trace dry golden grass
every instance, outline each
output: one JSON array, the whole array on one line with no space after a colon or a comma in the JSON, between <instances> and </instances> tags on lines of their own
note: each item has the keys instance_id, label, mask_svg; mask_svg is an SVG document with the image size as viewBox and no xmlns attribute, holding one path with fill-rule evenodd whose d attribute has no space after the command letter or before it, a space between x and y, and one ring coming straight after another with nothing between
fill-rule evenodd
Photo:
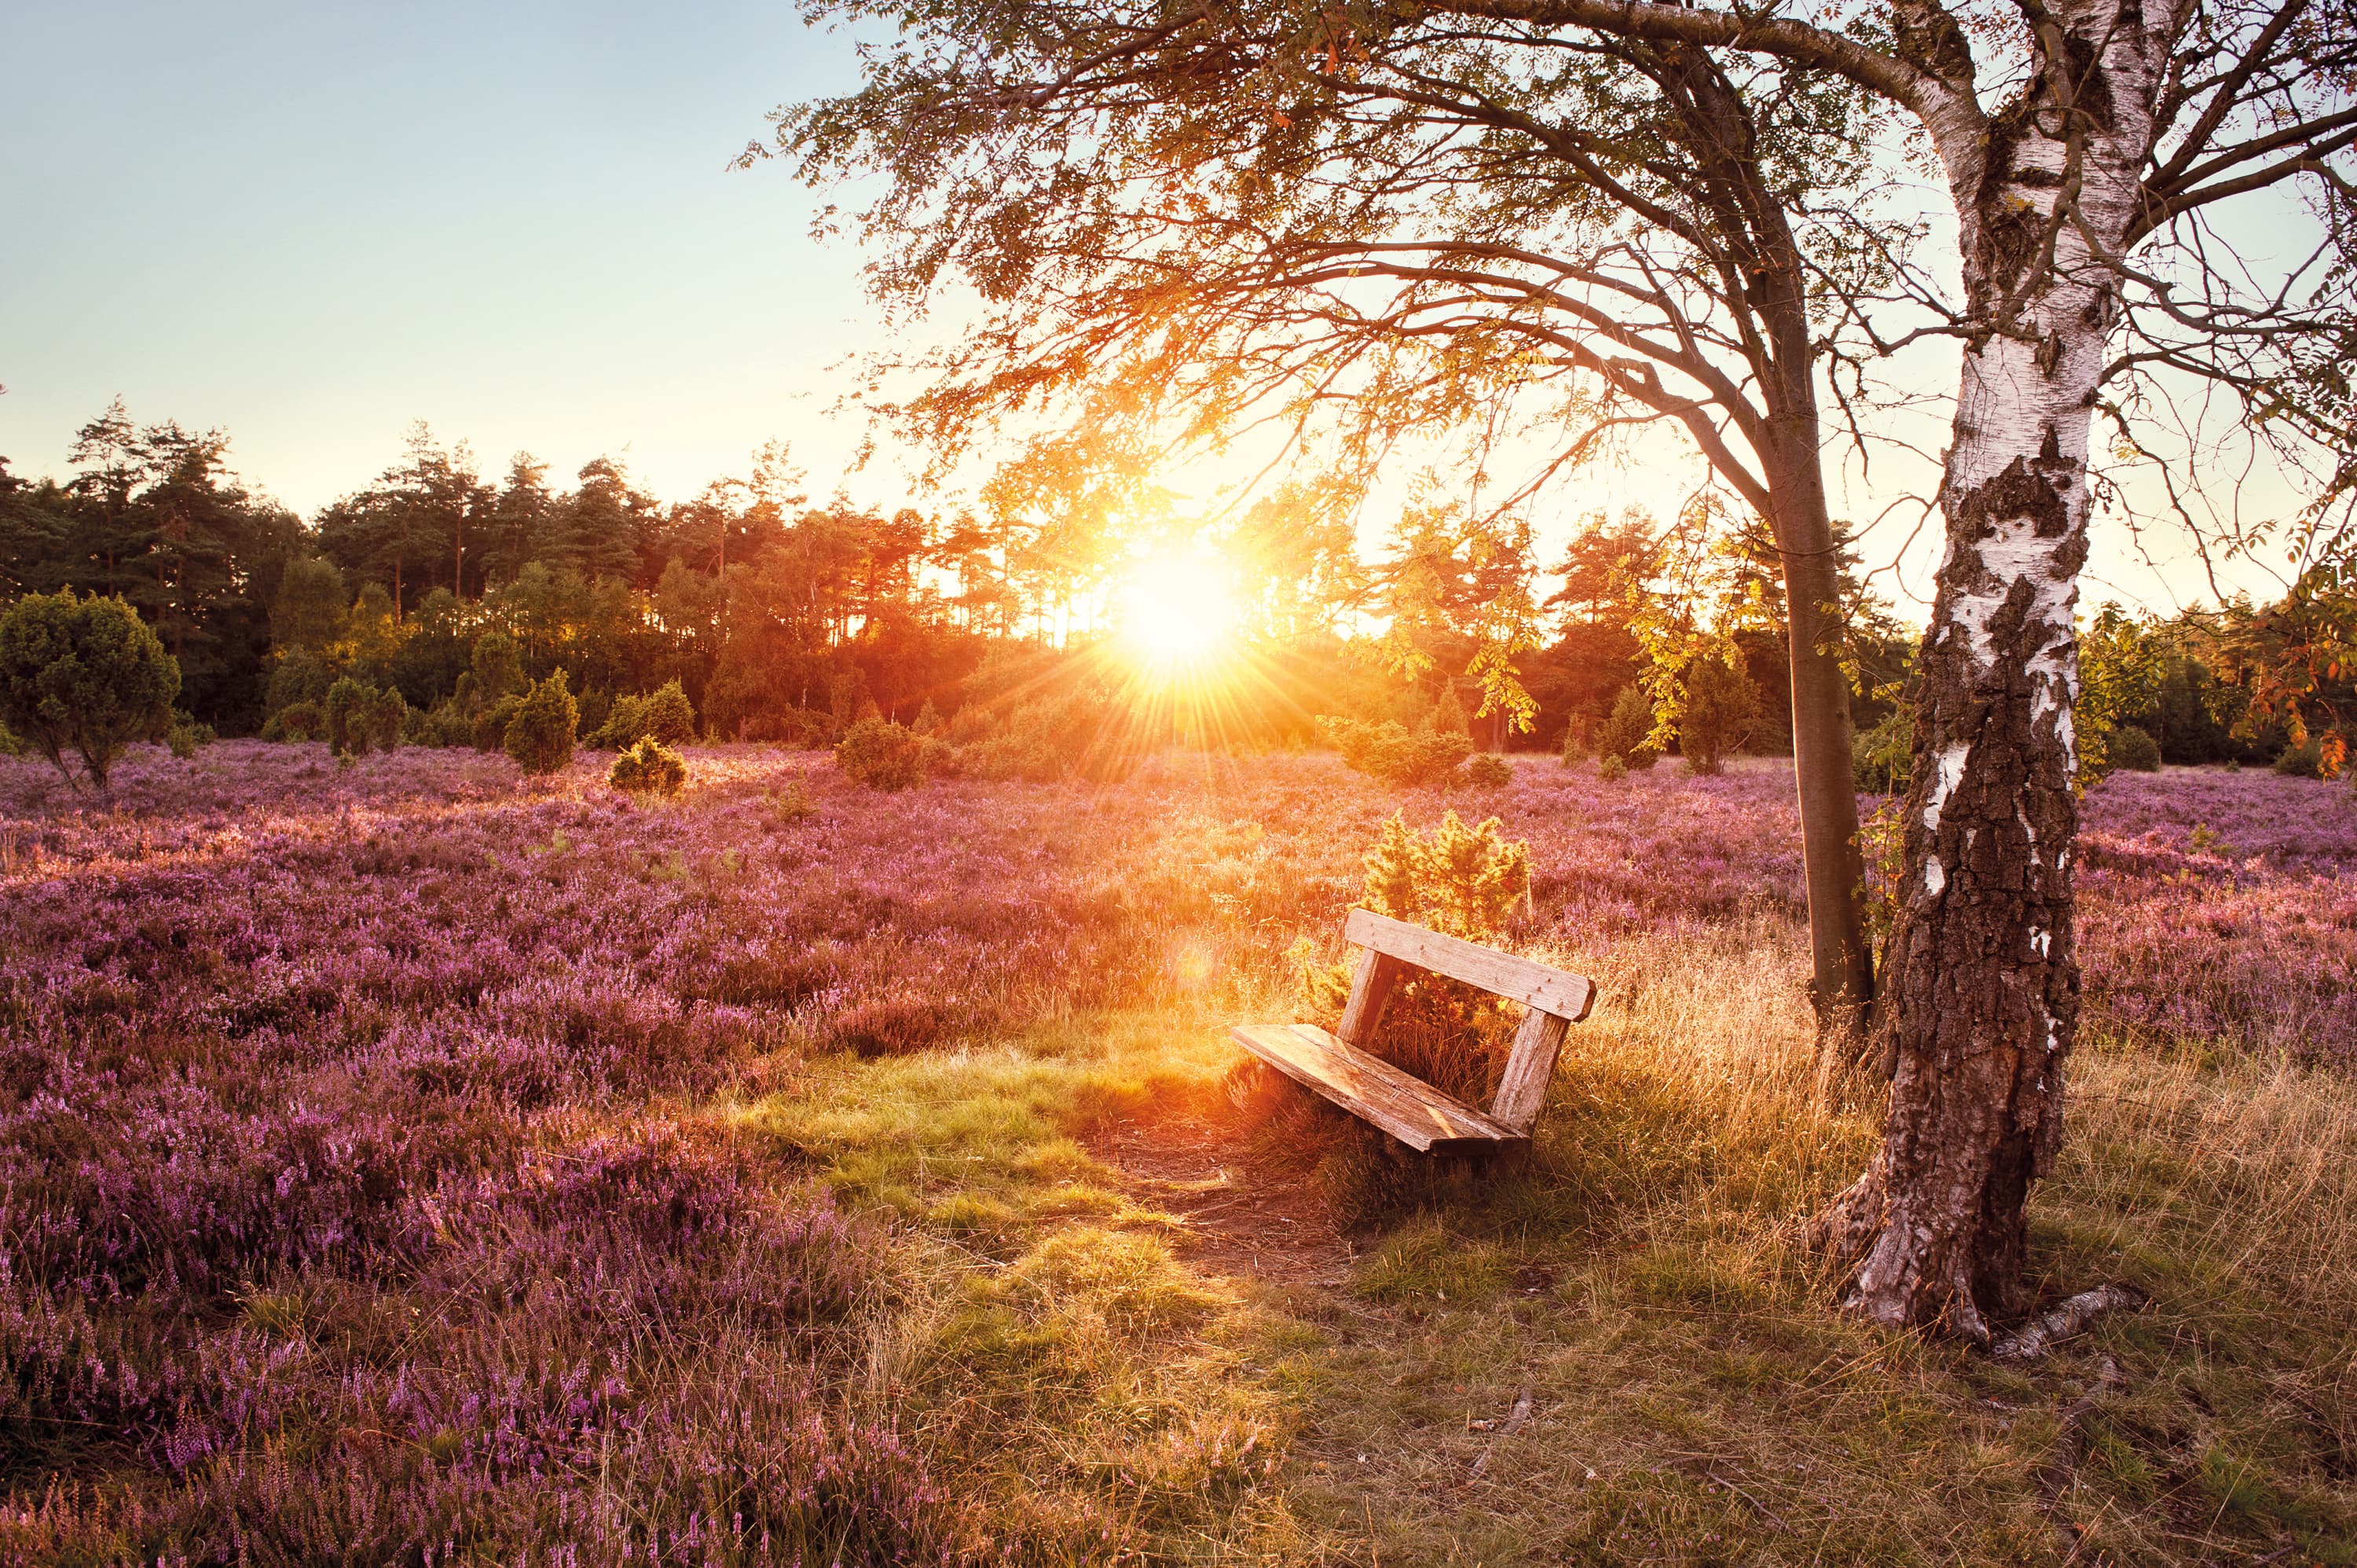
<instances>
[{"instance_id":1,"label":"dry golden grass","mask_svg":"<svg viewBox=\"0 0 2357 1568\"><path fill-rule=\"evenodd\" d=\"M1839 1319L1794 1224L1855 1175L1876 1136L1872 1112L1820 1109L1796 931L1767 924L1552 956L1598 974L1607 998L1567 1054L1527 1163L1426 1188L1416 1208L1373 1215L1346 1289L1293 1289L1199 1275L1170 1250L1178 1221L1123 1195L1124 1184L1073 1140L1110 1116L1217 1112L1232 1054L1208 1015L1079 1019L1013 1045L821 1069L812 1084L740 1113L820 1162L854 1205L888 1208L903 1219L902 1293L876 1324L861 1398L893 1412L957 1487L975 1530L1018 1561L1714 1563L2357 1562L2357 1364L2347 1326L2357 1320L2357 1087L2289 1066L2199 1062L2093 1043L2082 1054L2068 1148L2035 1204L2036 1284L2053 1295L2116 1277L2155 1297L2027 1370Z\"/></svg>"}]
</instances>

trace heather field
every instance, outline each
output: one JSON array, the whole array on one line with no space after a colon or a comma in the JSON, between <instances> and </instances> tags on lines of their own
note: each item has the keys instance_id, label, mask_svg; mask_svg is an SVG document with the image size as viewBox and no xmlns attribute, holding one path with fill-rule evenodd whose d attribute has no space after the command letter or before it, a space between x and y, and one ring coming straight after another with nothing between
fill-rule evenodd
<instances>
[{"instance_id":1,"label":"heather field","mask_svg":"<svg viewBox=\"0 0 2357 1568\"><path fill-rule=\"evenodd\" d=\"M1793 1225L1863 1165L1875 1118L1820 1095L1812 1062L1790 775L1768 759L1699 779L1665 766L1617 783L1533 758L1493 792L1389 792L1323 757L1157 760L1119 786L935 783L895 796L853 787L823 753L694 748L679 800L632 805L586 758L544 784L476 752L409 750L339 768L321 746L236 742L127 761L102 811L30 763L0 760L1 1561L420 1563L2357 1562L2357 802L2344 785L2220 770L2116 776L2090 797L2080 854L2086 1015L2072 1139L2035 1208L2041 1289L2126 1279L2155 1299L2029 1371L1835 1319ZM1530 1160L1483 1178L1356 1172L1304 1120L1252 1118L1224 1026L1293 1014L1297 941L1332 960L1367 848L1394 810L1426 826L1451 806L1530 843L1534 886L1510 944L1598 977L1604 999L1573 1039Z\"/></svg>"}]
</instances>

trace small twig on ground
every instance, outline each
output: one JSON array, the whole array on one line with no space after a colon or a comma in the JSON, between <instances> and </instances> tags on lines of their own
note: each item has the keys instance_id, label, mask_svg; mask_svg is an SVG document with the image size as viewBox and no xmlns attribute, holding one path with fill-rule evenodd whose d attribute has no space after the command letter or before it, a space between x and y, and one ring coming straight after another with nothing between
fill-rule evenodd
<instances>
[{"instance_id":1,"label":"small twig on ground","mask_svg":"<svg viewBox=\"0 0 2357 1568\"><path fill-rule=\"evenodd\" d=\"M1526 1423L1532 1412L1534 1391L1534 1380L1526 1379L1522 1385L1506 1421L1475 1461L1471 1472L1472 1477L1478 1477L1483 1473L1497 1446L1497 1441L1512 1436Z\"/></svg>"},{"instance_id":2,"label":"small twig on ground","mask_svg":"<svg viewBox=\"0 0 2357 1568\"><path fill-rule=\"evenodd\" d=\"M2115 1309L2139 1310L2150 1300L2145 1293L2132 1286L2111 1283L2077 1294L2031 1318L2013 1333L1999 1338L1991 1348L1993 1359L2019 1361L2038 1359L2054 1345L2084 1332L2098 1317Z\"/></svg>"}]
</instances>

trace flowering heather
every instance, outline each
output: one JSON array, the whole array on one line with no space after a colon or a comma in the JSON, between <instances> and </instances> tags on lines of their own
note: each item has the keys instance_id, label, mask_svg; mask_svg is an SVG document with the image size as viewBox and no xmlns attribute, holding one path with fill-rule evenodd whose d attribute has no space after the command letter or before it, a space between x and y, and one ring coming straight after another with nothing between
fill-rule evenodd
<instances>
[{"instance_id":1,"label":"flowering heather","mask_svg":"<svg viewBox=\"0 0 2357 1568\"><path fill-rule=\"evenodd\" d=\"M791 1089L811 1052L904 1053L1093 1008L1259 1001L1303 934L1334 955L1365 850L1395 809L1424 828L1448 805L1531 843L1532 892L1512 940L1605 966L1616 944L1803 910L1788 774L1770 763L1692 779L1665 768L1617 783L1533 760L1494 792L1402 797L1323 757L1157 762L1118 787L940 782L892 796L853 787L824 757L734 747L691 752L686 794L651 806L607 789L589 761L529 784L505 758L414 749L337 768L318 746L224 743L183 764L145 750L122 765L110 807L88 811L35 765L0 761L0 1560L532 1561L561 1542L573 1561L897 1563L955 1557L975 1547L928 1461L854 1393L861 1321L889 1285L891 1239L798 1174L797 1154L707 1113L714 1099ZM2116 777L2089 800L2081 885L2091 1023L2328 1058L2357 1057L2355 807L2344 789L2263 774Z\"/></svg>"}]
</instances>

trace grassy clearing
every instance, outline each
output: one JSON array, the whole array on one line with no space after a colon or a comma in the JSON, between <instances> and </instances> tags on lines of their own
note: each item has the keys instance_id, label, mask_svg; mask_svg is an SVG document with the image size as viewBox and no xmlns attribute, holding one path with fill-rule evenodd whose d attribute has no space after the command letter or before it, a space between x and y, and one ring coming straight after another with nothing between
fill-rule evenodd
<instances>
[{"instance_id":1,"label":"grassy clearing","mask_svg":"<svg viewBox=\"0 0 2357 1568\"><path fill-rule=\"evenodd\" d=\"M2357 1090L2339 1076L2092 1044L2081 1058L2073 1137L2037 1206L2035 1271L2050 1293L2123 1278L2153 1294L2148 1312L2108 1322L2031 1371L1998 1368L1944 1345L1869 1332L1835 1317L1792 1224L1849 1178L1872 1144L1872 1117L1814 1108L1792 932L1765 923L1707 940L1623 941L1601 959L1608 1002L1576 1035L1531 1157L1520 1167L1426 1187L1414 1208L1361 1215L1362 1252L1340 1290L1286 1289L1189 1266L1179 1219L1136 1199L1082 1141L1108 1118L1232 1117L1219 1083L1234 1058L1213 1017L1082 1018L1003 1047L814 1067L812 1081L736 1113L820 1165L850 1208L888 1209L904 1223L899 1293L874 1326L860 1397L894 1412L992 1538L1022 1561L1511 1563L2357 1563Z\"/></svg>"}]
</instances>

